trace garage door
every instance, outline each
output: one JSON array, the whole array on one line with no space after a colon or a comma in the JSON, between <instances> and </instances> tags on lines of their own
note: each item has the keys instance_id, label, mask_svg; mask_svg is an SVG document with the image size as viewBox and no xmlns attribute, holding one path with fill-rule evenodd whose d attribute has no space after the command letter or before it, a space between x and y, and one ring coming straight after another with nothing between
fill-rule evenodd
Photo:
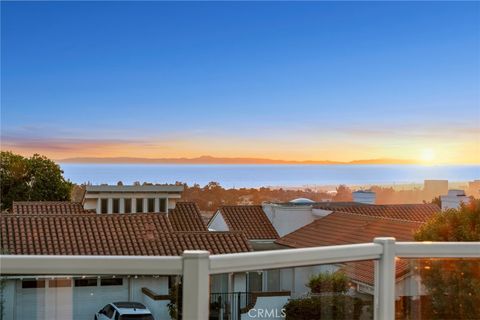
<instances>
[{"instance_id":1,"label":"garage door","mask_svg":"<svg viewBox=\"0 0 480 320\"><path fill-rule=\"evenodd\" d=\"M60 319L65 320L72 319L76 320L93 319L95 313L105 305L111 302L118 301L128 301L128 278L76 278L74 279L50 279L28 280L19 281L17 287L16 302L16 320L27 320L36 319L41 320Z\"/></svg>"}]
</instances>

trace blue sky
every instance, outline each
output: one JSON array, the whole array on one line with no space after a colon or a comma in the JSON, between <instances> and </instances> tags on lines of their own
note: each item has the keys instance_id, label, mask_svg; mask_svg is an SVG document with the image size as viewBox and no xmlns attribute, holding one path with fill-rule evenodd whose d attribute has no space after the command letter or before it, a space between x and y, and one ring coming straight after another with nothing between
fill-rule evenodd
<instances>
[{"instance_id":1,"label":"blue sky","mask_svg":"<svg viewBox=\"0 0 480 320\"><path fill-rule=\"evenodd\" d=\"M37 151L57 159L74 156L134 156L159 157L200 155L266 157L280 159L327 159L343 161L374 158L400 158L419 159L428 153L441 162L478 162L480 151L480 28L480 6L478 2L381 2L377 3L209 2L42 2L38 3L2 2L2 71L2 147L26 154Z\"/></svg>"}]
</instances>

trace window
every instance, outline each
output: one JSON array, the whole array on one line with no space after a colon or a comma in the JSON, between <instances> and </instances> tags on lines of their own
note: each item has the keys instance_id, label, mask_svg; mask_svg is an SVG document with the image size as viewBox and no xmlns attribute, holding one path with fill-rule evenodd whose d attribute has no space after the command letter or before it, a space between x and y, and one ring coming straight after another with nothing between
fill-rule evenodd
<instances>
[{"instance_id":1,"label":"window","mask_svg":"<svg viewBox=\"0 0 480 320\"><path fill-rule=\"evenodd\" d=\"M110 319L111 319L115 311L113 307L111 305L107 305L109 306L106 306L105 311L105 315Z\"/></svg>"},{"instance_id":2,"label":"window","mask_svg":"<svg viewBox=\"0 0 480 320\"><path fill-rule=\"evenodd\" d=\"M141 198L137 198L136 201L136 212L139 213L143 212L143 199Z\"/></svg>"},{"instance_id":3,"label":"window","mask_svg":"<svg viewBox=\"0 0 480 320\"><path fill-rule=\"evenodd\" d=\"M261 292L263 287L262 284L262 277L263 273L260 271L257 272L253 271L254 272L249 272L247 278L248 276L247 284L248 286L247 291L250 292Z\"/></svg>"},{"instance_id":4,"label":"window","mask_svg":"<svg viewBox=\"0 0 480 320\"><path fill-rule=\"evenodd\" d=\"M50 288L67 287L71 287L71 280L69 279L56 279L52 280L49 280L49 286Z\"/></svg>"},{"instance_id":5,"label":"window","mask_svg":"<svg viewBox=\"0 0 480 320\"><path fill-rule=\"evenodd\" d=\"M82 287L97 286L97 279L95 278L86 278L82 279L75 279L74 282L75 287Z\"/></svg>"},{"instance_id":6,"label":"window","mask_svg":"<svg viewBox=\"0 0 480 320\"><path fill-rule=\"evenodd\" d=\"M108 211L108 199L101 199L101 213L107 213Z\"/></svg>"},{"instance_id":7,"label":"window","mask_svg":"<svg viewBox=\"0 0 480 320\"><path fill-rule=\"evenodd\" d=\"M45 280L25 280L23 281L22 282L22 287L23 289L36 288L45 288Z\"/></svg>"},{"instance_id":8,"label":"window","mask_svg":"<svg viewBox=\"0 0 480 320\"><path fill-rule=\"evenodd\" d=\"M132 200L129 198L125 199L124 198L125 204L125 211L123 212L127 213L131 213L132 211Z\"/></svg>"},{"instance_id":9,"label":"window","mask_svg":"<svg viewBox=\"0 0 480 320\"><path fill-rule=\"evenodd\" d=\"M113 200L113 213L119 213L120 211L119 205L120 199L116 198L114 199Z\"/></svg>"},{"instance_id":10,"label":"window","mask_svg":"<svg viewBox=\"0 0 480 320\"><path fill-rule=\"evenodd\" d=\"M101 286L119 286L123 285L123 278L102 278L101 281Z\"/></svg>"},{"instance_id":11,"label":"window","mask_svg":"<svg viewBox=\"0 0 480 320\"><path fill-rule=\"evenodd\" d=\"M210 285L210 291L213 293L221 293L228 292L228 284L229 280L228 278L228 274L224 273L225 274L217 274L211 275L210 280L211 278Z\"/></svg>"},{"instance_id":12,"label":"window","mask_svg":"<svg viewBox=\"0 0 480 320\"><path fill-rule=\"evenodd\" d=\"M154 319L152 315L140 314L138 314L126 315L125 314L120 316L119 320L152 320Z\"/></svg>"},{"instance_id":13,"label":"window","mask_svg":"<svg viewBox=\"0 0 480 320\"><path fill-rule=\"evenodd\" d=\"M280 270L278 269L271 269L273 270L269 270L266 272L267 282L267 291L280 291Z\"/></svg>"},{"instance_id":14,"label":"window","mask_svg":"<svg viewBox=\"0 0 480 320\"><path fill-rule=\"evenodd\" d=\"M154 198L150 198L149 197L148 202L147 212L155 212L155 200Z\"/></svg>"},{"instance_id":15,"label":"window","mask_svg":"<svg viewBox=\"0 0 480 320\"><path fill-rule=\"evenodd\" d=\"M166 203L166 199L160 199L160 212L167 212Z\"/></svg>"}]
</instances>

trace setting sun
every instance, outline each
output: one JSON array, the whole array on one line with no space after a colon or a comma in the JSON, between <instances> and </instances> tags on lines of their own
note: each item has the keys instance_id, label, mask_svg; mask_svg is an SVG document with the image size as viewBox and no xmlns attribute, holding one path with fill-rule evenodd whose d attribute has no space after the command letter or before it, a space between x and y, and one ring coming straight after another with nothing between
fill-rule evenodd
<instances>
[{"instance_id":1,"label":"setting sun","mask_svg":"<svg viewBox=\"0 0 480 320\"><path fill-rule=\"evenodd\" d=\"M433 149L424 149L421 154L421 158L420 156L421 161L429 163L433 162L435 159L435 153Z\"/></svg>"}]
</instances>

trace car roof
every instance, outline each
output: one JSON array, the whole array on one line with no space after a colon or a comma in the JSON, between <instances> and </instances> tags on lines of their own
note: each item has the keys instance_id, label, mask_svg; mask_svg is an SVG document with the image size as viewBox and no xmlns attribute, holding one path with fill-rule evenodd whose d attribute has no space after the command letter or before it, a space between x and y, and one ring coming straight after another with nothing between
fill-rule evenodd
<instances>
[{"instance_id":1,"label":"car roof","mask_svg":"<svg viewBox=\"0 0 480 320\"><path fill-rule=\"evenodd\" d=\"M119 314L123 315L124 314L151 314L151 313L143 304L136 302L115 302L110 304L117 310Z\"/></svg>"}]
</instances>

